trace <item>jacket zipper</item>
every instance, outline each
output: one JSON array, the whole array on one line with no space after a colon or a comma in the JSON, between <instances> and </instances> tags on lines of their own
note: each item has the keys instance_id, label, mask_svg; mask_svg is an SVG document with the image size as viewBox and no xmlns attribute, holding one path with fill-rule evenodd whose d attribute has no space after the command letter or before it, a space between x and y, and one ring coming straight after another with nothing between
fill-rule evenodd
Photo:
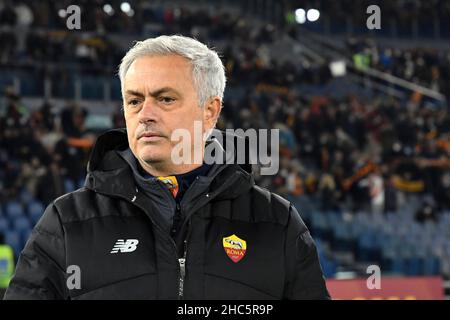
<instances>
[{"instance_id":1,"label":"jacket zipper","mask_svg":"<svg viewBox=\"0 0 450 320\"><path fill-rule=\"evenodd\" d=\"M179 273L178 280L178 298L179 300L183 299L184 295L184 283L186 271L186 255L187 251L186 240L184 240L184 244L183 255L182 257L179 257L178 251L178 247L176 243L170 235L169 237L173 246L175 250L176 256L178 259L179 270L178 273ZM165 186L160 185L162 192L164 192L172 199L173 196ZM176 204L176 211L175 215L177 214L181 215L181 206L177 201Z\"/></svg>"},{"instance_id":2,"label":"jacket zipper","mask_svg":"<svg viewBox=\"0 0 450 320\"><path fill-rule=\"evenodd\" d=\"M186 244L187 240L184 240L184 244L183 257L182 257L178 259L179 263L179 268L180 266L179 273L179 299L182 300L184 296L184 283L186 271L186 265L185 267L186 261L187 246Z\"/></svg>"},{"instance_id":3,"label":"jacket zipper","mask_svg":"<svg viewBox=\"0 0 450 320\"><path fill-rule=\"evenodd\" d=\"M179 268L178 295L178 300L182 300L184 296L184 283L186 272L186 265L187 245L187 241L185 238L183 244L184 248L183 249L183 253L182 257L179 257L178 251L178 247L176 243L173 239L172 237L169 237L174 247L178 261ZM174 214L179 214L181 217L181 207L180 203L176 202L176 211L178 211ZM173 194L170 194L169 190L163 186L161 189L168 194L171 198ZM188 234L186 238L190 235L188 230Z\"/></svg>"},{"instance_id":4,"label":"jacket zipper","mask_svg":"<svg viewBox=\"0 0 450 320\"><path fill-rule=\"evenodd\" d=\"M186 271L186 267L187 245L187 239L189 236L189 232L190 230L188 228L188 233L186 237L183 242L183 253L181 257L178 257L179 269L179 275L178 296L178 300L182 300L184 296L184 286ZM181 215L181 206L178 202L176 205L177 214ZM178 254L178 248L173 238L172 240L177 251L177 256Z\"/></svg>"}]
</instances>

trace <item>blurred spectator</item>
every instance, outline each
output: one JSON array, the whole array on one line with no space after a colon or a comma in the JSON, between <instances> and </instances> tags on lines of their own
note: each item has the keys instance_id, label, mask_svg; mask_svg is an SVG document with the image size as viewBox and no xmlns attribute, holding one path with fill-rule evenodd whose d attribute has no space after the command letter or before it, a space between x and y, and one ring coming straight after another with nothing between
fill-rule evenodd
<instances>
[{"instance_id":1,"label":"blurred spectator","mask_svg":"<svg viewBox=\"0 0 450 320\"><path fill-rule=\"evenodd\" d=\"M428 198L424 200L424 201L421 208L420 208L416 214L415 218L417 222L424 223L429 221L433 222L436 222L438 218L436 210L436 206L434 202L431 198Z\"/></svg>"},{"instance_id":2,"label":"blurred spectator","mask_svg":"<svg viewBox=\"0 0 450 320\"><path fill-rule=\"evenodd\" d=\"M376 171L369 175L369 189L371 200L371 209L372 213L377 214L384 212L385 202L385 197L384 182L382 176Z\"/></svg>"},{"instance_id":3,"label":"blurred spectator","mask_svg":"<svg viewBox=\"0 0 450 320\"><path fill-rule=\"evenodd\" d=\"M334 177L329 173L326 172L321 175L318 185L318 191L320 195L322 204L321 209L324 211L335 210L339 207L337 201L337 186Z\"/></svg>"},{"instance_id":4,"label":"blurred spectator","mask_svg":"<svg viewBox=\"0 0 450 320\"><path fill-rule=\"evenodd\" d=\"M69 137L79 138L82 137L85 132L85 121L88 114L87 110L79 106L75 105L70 105L64 109L61 113L61 121L62 129L65 135Z\"/></svg>"},{"instance_id":5,"label":"blurred spectator","mask_svg":"<svg viewBox=\"0 0 450 320\"><path fill-rule=\"evenodd\" d=\"M17 18L17 14L15 10L13 5L9 2L11 1L6 1L3 6L0 10L0 20L2 25L10 26L14 26L16 24Z\"/></svg>"}]
</instances>

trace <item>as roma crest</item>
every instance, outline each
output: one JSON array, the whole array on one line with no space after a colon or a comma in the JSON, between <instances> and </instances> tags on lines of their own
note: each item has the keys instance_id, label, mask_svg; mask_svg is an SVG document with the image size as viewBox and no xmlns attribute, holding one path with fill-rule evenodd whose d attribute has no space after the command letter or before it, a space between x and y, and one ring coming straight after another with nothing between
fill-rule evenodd
<instances>
[{"instance_id":1,"label":"as roma crest","mask_svg":"<svg viewBox=\"0 0 450 320\"><path fill-rule=\"evenodd\" d=\"M226 237L223 238L223 246L226 253L231 260L236 263L240 261L245 255L246 251L246 241L242 239L241 239L234 234L233 235Z\"/></svg>"}]
</instances>

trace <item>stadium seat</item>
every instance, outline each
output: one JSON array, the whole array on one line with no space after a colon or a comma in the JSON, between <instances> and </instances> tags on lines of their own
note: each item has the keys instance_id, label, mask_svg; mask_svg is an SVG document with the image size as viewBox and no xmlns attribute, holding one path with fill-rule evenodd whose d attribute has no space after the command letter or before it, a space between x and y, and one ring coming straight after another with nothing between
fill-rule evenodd
<instances>
[{"instance_id":1,"label":"stadium seat","mask_svg":"<svg viewBox=\"0 0 450 320\"><path fill-rule=\"evenodd\" d=\"M30 229L24 230L21 234L22 248L23 248L31 235L32 231L31 227Z\"/></svg>"},{"instance_id":2,"label":"stadium seat","mask_svg":"<svg viewBox=\"0 0 450 320\"><path fill-rule=\"evenodd\" d=\"M19 217L13 221L13 228L19 235L21 243L21 245L27 240L30 232L32 228L31 229L31 224L28 218L24 217Z\"/></svg>"},{"instance_id":3,"label":"stadium seat","mask_svg":"<svg viewBox=\"0 0 450 320\"><path fill-rule=\"evenodd\" d=\"M311 202L307 197L301 196L295 196L289 195L287 198L294 206L300 214L303 220L309 220L311 215L315 210Z\"/></svg>"},{"instance_id":4,"label":"stadium seat","mask_svg":"<svg viewBox=\"0 0 450 320\"><path fill-rule=\"evenodd\" d=\"M325 278L330 278L334 276L336 272L337 268L337 263L331 259L327 258L325 254L322 242L320 239L316 239L315 241L319 257L319 259Z\"/></svg>"},{"instance_id":5,"label":"stadium seat","mask_svg":"<svg viewBox=\"0 0 450 320\"><path fill-rule=\"evenodd\" d=\"M37 201L32 201L28 206L28 214L31 220L32 225L35 225L40 218L44 212L45 209L42 203Z\"/></svg>"},{"instance_id":6,"label":"stadium seat","mask_svg":"<svg viewBox=\"0 0 450 320\"><path fill-rule=\"evenodd\" d=\"M16 218L24 215L24 211L22 206L19 202L13 201L6 203L6 213L9 218L14 219Z\"/></svg>"},{"instance_id":7,"label":"stadium seat","mask_svg":"<svg viewBox=\"0 0 450 320\"><path fill-rule=\"evenodd\" d=\"M424 259L416 256L406 260L406 275L411 276L417 276L421 274L422 274L423 270Z\"/></svg>"},{"instance_id":8,"label":"stadium seat","mask_svg":"<svg viewBox=\"0 0 450 320\"><path fill-rule=\"evenodd\" d=\"M104 98L103 95L103 83L104 79L100 77L96 76L82 76L80 80L81 84L81 91L82 99L95 100L100 100Z\"/></svg>"},{"instance_id":9,"label":"stadium seat","mask_svg":"<svg viewBox=\"0 0 450 320\"><path fill-rule=\"evenodd\" d=\"M76 189L75 186L74 182L70 179L65 179L64 182L65 191L68 193L69 192L71 192L75 190Z\"/></svg>"},{"instance_id":10,"label":"stadium seat","mask_svg":"<svg viewBox=\"0 0 450 320\"><path fill-rule=\"evenodd\" d=\"M5 243L11 246L13 249L16 256L17 257L22 249L21 239L20 238L20 234L17 232L12 230L8 230L10 231L5 232L4 236L5 240Z\"/></svg>"},{"instance_id":11,"label":"stadium seat","mask_svg":"<svg viewBox=\"0 0 450 320\"><path fill-rule=\"evenodd\" d=\"M337 212L327 212L326 215L327 215L330 226L332 227L340 223L341 223L342 219L341 215Z\"/></svg>"},{"instance_id":12,"label":"stadium seat","mask_svg":"<svg viewBox=\"0 0 450 320\"><path fill-rule=\"evenodd\" d=\"M362 261L370 261L375 259L377 254L375 238L373 234L369 232L360 235L358 239L358 249L357 254L358 258Z\"/></svg>"},{"instance_id":13,"label":"stadium seat","mask_svg":"<svg viewBox=\"0 0 450 320\"><path fill-rule=\"evenodd\" d=\"M436 275L440 274L440 265L439 260L438 258L434 256L431 256L425 259L424 258L423 270L423 274L426 275Z\"/></svg>"},{"instance_id":14,"label":"stadium seat","mask_svg":"<svg viewBox=\"0 0 450 320\"><path fill-rule=\"evenodd\" d=\"M334 226L334 236L335 248L340 251L347 251L352 250L352 242L353 244L350 225L349 223L341 222L340 222L335 225Z\"/></svg>"},{"instance_id":15,"label":"stadium seat","mask_svg":"<svg viewBox=\"0 0 450 320\"><path fill-rule=\"evenodd\" d=\"M326 239L329 235L328 232L329 230L327 220L324 213L320 212L321 211L317 211L311 214L311 222L314 233L315 236L318 237Z\"/></svg>"},{"instance_id":16,"label":"stadium seat","mask_svg":"<svg viewBox=\"0 0 450 320\"><path fill-rule=\"evenodd\" d=\"M3 92L4 89L13 85L14 83L14 78L12 74L11 75L6 73L2 73L1 75L0 73L0 90Z\"/></svg>"},{"instance_id":17,"label":"stadium seat","mask_svg":"<svg viewBox=\"0 0 450 320\"><path fill-rule=\"evenodd\" d=\"M19 217L15 219L14 218L12 225L13 225L13 229L19 232L22 232L31 228L31 225L29 219L26 217Z\"/></svg>"},{"instance_id":18,"label":"stadium seat","mask_svg":"<svg viewBox=\"0 0 450 320\"><path fill-rule=\"evenodd\" d=\"M77 188L82 188L84 186L85 180L84 178L80 178L78 181L77 186Z\"/></svg>"},{"instance_id":19,"label":"stadium seat","mask_svg":"<svg viewBox=\"0 0 450 320\"><path fill-rule=\"evenodd\" d=\"M22 204L26 204L32 201L33 201L33 195L25 188L24 187L20 193L19 197L20 201Z\"/></svg>"},{"instance_id":20,"label":"stadium seat","mask_svg":"<svg viewBox=\"0 0 450 320\"><path fill-rule=\"evenodd\" d=\"M391 260L391 264L389 265L388 270L393 274L397 275L401 275L405 274L406 268L406 264L404 259L397 257Z\"/></svg>"},{"instance_id":21,"label":"stadium seat","mask_svg":"<svg viewBox=\"0 0 450 320\"><path fill-rule=\"evenodd\" d=\"M8 229L9 231L9 223L8 219L5 218L7 217L4 217L0 216L0 233L3 233L7 231Z\"/></svg>"},{"instance_id":22,"label":"stadium seat","mask_svg":"<svg viewBox=\"0 0 450 320\"><path fill-rule=\"evenodd\" d=\"M321 260L321 264L322 268L325 278L329 278L333 277L336 273L337 269L337 265L336 262L333 261L325 258Z\"/></svg>"}]
</instances>

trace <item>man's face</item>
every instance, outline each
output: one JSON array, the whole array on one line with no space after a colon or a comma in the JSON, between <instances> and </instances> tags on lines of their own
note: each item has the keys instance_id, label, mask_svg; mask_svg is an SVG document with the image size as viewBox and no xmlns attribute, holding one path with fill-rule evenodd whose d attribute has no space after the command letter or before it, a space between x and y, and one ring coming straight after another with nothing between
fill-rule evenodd
<instances>
[{"instance_id":1,"label":"man's face","mask_svg":"<svg viewBox=\"0 0 450 320\"><path fill-rule=\"evenodd\" d=\"M135 60L131 65L124 79L124 112L128 136L129 145L134 154L144 168L153 170L152 174L167 174L175 174L178 169L173 166L171 159L172 146L177 145L177 141L171 142L171 133L176 129L187 129L193 138L194 121L201 121L203 131L212 128L211 115L206 109L199 107L197 93L193 83L192 68L188 60L178 55L162 56L142 57Z\"/></svg>"}]
</instances>

